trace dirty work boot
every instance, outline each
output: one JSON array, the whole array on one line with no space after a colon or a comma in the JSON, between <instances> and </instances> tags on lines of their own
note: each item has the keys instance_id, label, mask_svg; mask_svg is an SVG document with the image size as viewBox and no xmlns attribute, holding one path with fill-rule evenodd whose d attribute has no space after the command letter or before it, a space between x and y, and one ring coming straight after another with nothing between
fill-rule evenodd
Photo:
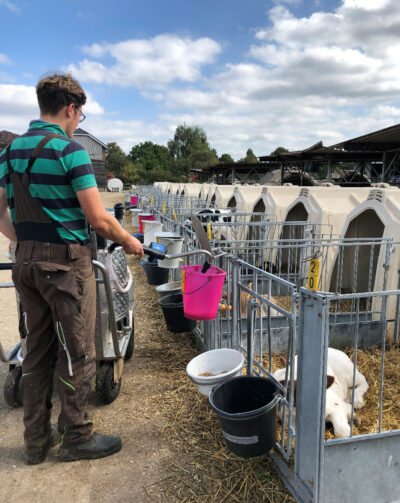
<instances>
[{"instance_id":1,"label":"dirty work boot","mask_svg":"<svg viewBox=\"0 0 400 503\"><path fill-rule=\"evenodd\" d=\"M73 461L87 459L95 459L105 457L116 453L120 451L122 447L122 443L120 437L116 435L103 435L93 432L92 436L84 443L67 447L61 447L58 455L61 461Z\"/></svg>"},{"instance_id":2,"label":"dirty work boot","mask_svg":"<svg viewBox=\"0 0 400 503\"><path fill-rule=\"evenodd\" d=\"M27 448L25 452L26 456L26 463L29 465L33 465L42 463L46 458L48 452L50 448L55 446L60 442L61 438L57 428L57 423L51 425L50 436L46 442L44 447L38 451L31 451Z\"/></svg>"}]
</instances>

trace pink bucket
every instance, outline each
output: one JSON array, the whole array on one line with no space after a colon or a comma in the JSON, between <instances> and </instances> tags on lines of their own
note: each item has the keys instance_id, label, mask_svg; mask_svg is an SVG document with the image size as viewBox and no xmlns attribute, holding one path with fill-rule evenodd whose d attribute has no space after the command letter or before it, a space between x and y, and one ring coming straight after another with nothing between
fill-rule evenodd
<instances>
[{"instance_id":1,"label":"pink bucket","mask_svg":"<svg viewBox=\"0 0 400 503\"><path fill-rule=\"evenodd\" d=\"M201 272L203 266L199 265L181 267L182 277L182 288L184 313L186 318L197 320L211 320L216 318L223 288L226 272L216 267L212 266L204 273Z\"/></svg>"},{"instance_id":2,"label":"pink bucket","mask_svg":"<svg viewBox=\"0 0 400 503\"><path fill-rule=\"evenodd\" d=\"M138 218L139 222L139 232L142 233L144 232L143 228L143 224L142 221L144 220L153 221L155 220L155 216L151 214L141 213Z\"/></svg>"},{"instance_id":3,"label":"pink bucket","mask_svg":"<svg viewBox=\"0 0 400 503\"><path fill-rule=\"evenodd\" d=\"M136 206L137 206L138 197L136 196L130 196L130 204Z\"/></svg>"}]
</instances>

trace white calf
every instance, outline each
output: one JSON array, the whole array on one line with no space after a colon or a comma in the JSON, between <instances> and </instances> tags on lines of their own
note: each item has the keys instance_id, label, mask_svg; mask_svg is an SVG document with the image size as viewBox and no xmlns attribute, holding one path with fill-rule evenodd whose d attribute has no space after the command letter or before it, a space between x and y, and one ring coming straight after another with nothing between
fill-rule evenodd
<instances>
[{"instance_id":1,"label":"white calf","mask_svg":"<svg viewBox=\"0 0 400 503\"><path fill-rule=\"evenodd\" d=\"M350 427L349 422L351 415L353 388L353 379L354 365L346 354L341 351L332 348L328 348L326 399L325 421L333 424L335 437L348 437L350 434ZM364 376L356 368L355 375L354 400L354 409L360 409L363 405L363 396L369 387ZM285 381L286 367L273 372L273 377L283 385ZM297 356L295 356L294 369L294 390L296 394L297 365ZM358 421L358 417L354 416L355 421Z\"/></svg>"}]
</instances>

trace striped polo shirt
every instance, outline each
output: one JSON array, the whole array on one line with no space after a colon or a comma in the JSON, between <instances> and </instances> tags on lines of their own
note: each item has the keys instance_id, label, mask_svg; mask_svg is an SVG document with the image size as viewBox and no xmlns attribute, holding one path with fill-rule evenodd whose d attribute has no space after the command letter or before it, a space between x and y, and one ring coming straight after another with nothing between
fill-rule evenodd
<instances>
[{"instance_id":1,"label":"striped polo shirt","mask_svg":"<svg viewBox=\"0 0 400 503\"><path fill-rule=\"evenodd\" d=\"M28 131L12 143L10 155L13 169L17 172L23 173L27 168L29 157L36 146L43 137L53 133L64 136L65 138L54 138L47 143L41 151L31 170L30 179L30 192L51 220L59 224L57 231L61 238L71 243L87 244L89 237L87 222L76 195L77 191L97 186L90 158L85 149L78 143L70 139L59 125L37 120L31 122ZM15 222L13 189L8 172L5 150L0 154L0 184L5 190L12 221Z\"/></svg>"}]
</instances>

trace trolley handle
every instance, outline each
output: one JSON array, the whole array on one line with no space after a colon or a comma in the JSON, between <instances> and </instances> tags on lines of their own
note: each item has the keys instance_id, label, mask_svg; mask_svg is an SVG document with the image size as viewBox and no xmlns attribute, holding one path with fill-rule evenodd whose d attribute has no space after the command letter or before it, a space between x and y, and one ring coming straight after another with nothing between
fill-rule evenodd
<instances>
[{"instance_id":1,"label":"trolley handle","mask_svg":"<svg viewBox=\"0 0 400 503\"><path fill-rule=\"evenodd\" d=\"M114 242L110 245L109 245L107 249L109 254L113 253L113 252L117 247L122 246L118 243Z\"/></svg>"},{"instance_id":2,"label":"trolley handle","mask_svg":"<svg viewBox=\"0 0 400 503\"><path fill-rule=\"evenodd\" d=\"M12 270L13 263L0 263L0 270Z\"/></svg>"},{"instance_id":3,"label":"trolley handle","mask_svg":"<svg viewBox=\"0 0 400 503\"><path fill-rule=\"evenodd\" d=\"M162 260L166 257L166 254L165 253L147 246L143 246L144 255L145 254L150 256L148 257L155 258Z\"/></svg>"}]
</instances>

